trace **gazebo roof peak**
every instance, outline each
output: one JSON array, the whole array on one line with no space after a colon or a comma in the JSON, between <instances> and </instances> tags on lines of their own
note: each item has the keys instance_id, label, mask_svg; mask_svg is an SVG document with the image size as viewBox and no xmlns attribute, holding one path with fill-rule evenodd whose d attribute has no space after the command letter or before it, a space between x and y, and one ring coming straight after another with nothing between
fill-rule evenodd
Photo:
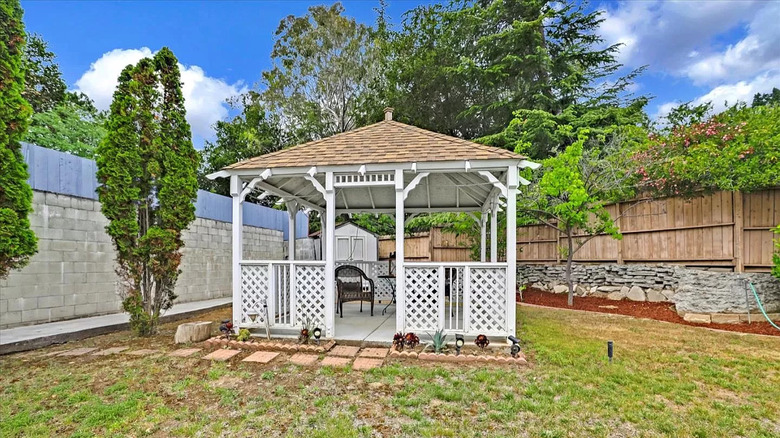
<instances>
[{"instance_id":1,"label":"gazebo roof peak","mask_svg":"<svg viewBox=\"0 0 780 438\"><path fill-rule=\"evenodd\" d=\"M227 166L225 170L239 170L310 166L329 166L348 165L357 163L364 164L449 161L458 160L524 160L523 156L504 149L484 145L427 130L392 120L393 108L385 108L385 120L374 124L249 159Z\"/></svg>"}]
</instances>

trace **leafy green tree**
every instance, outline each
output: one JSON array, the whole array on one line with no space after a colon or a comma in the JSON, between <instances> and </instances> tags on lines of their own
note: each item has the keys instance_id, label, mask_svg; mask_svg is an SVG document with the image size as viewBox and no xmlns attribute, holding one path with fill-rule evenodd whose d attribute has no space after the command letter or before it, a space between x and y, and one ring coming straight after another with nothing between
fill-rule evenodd
<instances>
[{"instance_id":1,"label":"leafy green tree","mask_svg":"<svg viewBox=\"0 0 780 438\"><path fill-rule=\"evenodd\" d=\"M633 184L635 180L628 155L620 152L622 147L619 137L613 137L609 143L603 145L588 138L589 132L585 129L576 134L578 139L557 155L543 161L540 173L531 185L520 191L518 206L519 223L540 223L559 231L565 238L565 245L559 249L566 260L565 278L569 288L568 305L573 305L574 284L571 274L574 254L595 236L607 234L617 239L622 239L615 222L618 218L613 218L605 206L612 201L629 198L634 195ZM586 144L589 140L593 143L586 148Z\"/></svg>"},{"instance_id":2,"label":"leafy green tree","mask_svg":"<svg viewBox=\"0 0 780 438\"><path fill-rule=\"evenodd\" d=\"M194 203L197 192L198 155L192 144L190 127L186 120L179 68L176 58L168 48L163 48L151 59L147 58L125 68L120 75L106 126L107 134L97 151L98 179L101 184L98 191L103 213L108 219L107 232L111 237L117 253L117 271L122 281L123 307L130 315L130 326L141 336L155 333L161 312L171 307L176 297L174 290L181 260L182 232L194 219Z\"/></svg>"},{"instance_id":3,"label":"leafy green tree","mask_svg":"<svg viewBox=\"0 0 780 438\"><path fill-rule=\"evenodd\" d=\"M25 32L22 20L23 12L19 2L14 0L0 3L0 279L8 277L10 270L24 267L37 250L37 239L30 227L28 216L32 209L32 191L27 182L28 174L26 164L22 155L20 142L28 126L31 109L23 97L24 85L23 53L25 42Z\"/></svg>"},{"instance_id":4,"label":"leafy green tree","mask_svg":"<svg viewBox=\"0 0 780 438\"><path fill-rule=\"evenodd\" d=\"M643 187L661 194L691 196L719 190L748 192L780 186L780 110L780 105L772 105L748 107L744 104L738 104L717 115L711 116L701 112L701 107L694 110L692 116L689 107L678 112L684 116L675 118L666 129L652 134L638 149L634 157L641 165L638 169Z\"/></svg>"},{"instance_id":5,"label":"leafy green tree","mask_svg":"<svg viewBox=\"0 0 780 438\"><path fill-rule=\"evenodd\" d=\"M517 110L539 110L557 117L571 106L573 116L584 111L575 107L599 108L619 102L637 72L616 79L612 78L620 66L616 59L618 45L597 48L603 43L596 30L603 20L600 12L587 12L585 5L538 0L498 0L494 1L452 1L446 6L438 4L421 6L407 13L401 29L392 38L393 55L386 72L389 78L388 102L398 110L399 120L439 132L466 138L478 138L500 133L511 123ZM498 144L514 150L514 144Z\"/></svg>"},{"instance_id":6,"label":"leafy green tree","mask_svg":"<svg viewBox=\"0 0 780 438\"><path fill-rule=\"evenodd\" d=\"M281 149L289 143L282 130L279 121L267 112L257 92L252 91L240 96L239 104L242 112L229 121L218 121L215 127L216 137L214 142L207 141L201 154L202 162L201 171L198 178L200 188L229 197L229 181L222 179L212 181L207 179L204 175L215 172L233 163ZM266 197L260 203L271 206L276 201L277 197ZM246 198L251 202L257 199L250 195Z\"/></svg>"},{"instance_id":7,"label":"leafy green tree","mask_svg":"<svg viewBox=\"0 0 780 438\"><path fill-rule=\"evenodd\" d=\"M93 158L96 149L105 135L106 131L104 127L105 115L89 107L93 104L89 101L79 103L71 100L76 94L69 94L64 102L47 111L33 114L30 126L26 136L25 141L44 147L57 150L86 158Z\"/></svg>"},{"instance_id":8,"label":"leafy green tree","mask_svg":"<svg viewBox=\"0 0 780 438\"><path fill-rule=\"evenodd\" d=\"M780 91L777 87L773 87L772 91L768 93L757 93L755 94L752 102L752 106L760 106L773 105L780 104Z\"/></svg>"},{"instance_id":9,"label":"leafy green tree","mask_svg":"<svg viewBox=\"0 0 780 438\"><path fill-rule=\"evenodd\" d=\"M311 6L307 15L301 17L289 16L282 21L275 33L275 41L271 56L273 64L272 69L263 73L262 84L265 88L261 96L270 111L289 129L292 143L296 144L350 130L358 126L366 111L361 103L376 75L378 62L370 28L343 15L344 9L340 2L329 6Z\"/></svg>"},{"instance_id":10,"label":"leafy green tree","mask_svg":"<svg viewBox=\"0 0 780 438\"><path fill-rule=\"evenodd\" d=\"M58 65L55 60L56 55L48 49L48 43L39 34L31 34L24 51L25 88L23 95L32 107L35 113L45 112L53 109L65 100L67 86Z\"/></svg>"}]
</instances>

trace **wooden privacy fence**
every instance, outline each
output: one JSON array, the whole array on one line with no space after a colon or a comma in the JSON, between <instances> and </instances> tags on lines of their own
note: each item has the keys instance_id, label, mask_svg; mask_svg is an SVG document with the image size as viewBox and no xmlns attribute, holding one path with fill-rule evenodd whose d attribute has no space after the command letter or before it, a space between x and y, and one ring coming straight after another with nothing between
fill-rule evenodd
<instances>
[{"instance_id":1,"label":"wooden privacy fence","mask_svg":"<svg viewBox=\"0 0 780 438\"><path fill-rule=\"evenodd\" d=\"M579 262L650 263L676 263L692 266L717 266L733 268L736 272L751 271L769 271L772 265L773 235L771 229L780 223L780 188L745 194L734 192L720 192L692 199L666 198L643 203L629 210L630 203L617 203L607 207L613 218L627 212L618 222L623 239L617 240L605 235L595 237L583 246L575 255L574 259ZM518 263L561 263L558 246L565 243L565 238L552 228L542 225L518 227L517 237Z\"/></svg>"},{"instance_id":2,"label":"wooden privacy fence","mask_svg":"<svg viewBox=\"0 0 780 438\"><path fill-rule=\"evenodd\" d=\"M471 261L471 243L468 236L457 236L453 233L445 232L441 228L435 227L428 232L418 233L406 237L404 246L405 260L410 261L440 261L444 262L463 261ZM390 253L395 252L395 240L391 237L384 236L379 238L379 259L389 259Z\"/></svg>"}]
</instances>

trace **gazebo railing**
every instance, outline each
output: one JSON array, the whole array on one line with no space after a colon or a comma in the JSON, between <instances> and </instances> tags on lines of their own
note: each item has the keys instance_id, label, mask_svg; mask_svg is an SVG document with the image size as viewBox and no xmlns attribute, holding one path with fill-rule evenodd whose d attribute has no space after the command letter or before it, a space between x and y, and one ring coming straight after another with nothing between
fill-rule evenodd
<instances>
[{"instance_id":1,"label":"gazebo railing","mask_svg":"<svg viewBox=\"0 0 780 438\"><path fill-rule=\"evenodd\" d=\"M325 262L319 261L241 261L241 284L239 301L240 309L238 327L261 327L265 325L265 317L264 304L267 304L269 325L283 327L298 327L308 318L313 324L321 326L325 323ZM251 312L258 315L253 323L250 317Z\"/></svg>"},{"instance_id":2,"label":"gazebo railing","mask_svg":"<svg viewBox=\"0 0 780 438\"><path fill-rule=\"evenodd\" d=\"M405 267L405 281L404 318L406 330L427 333L442 329L451 333L481 334L503 336L510 332L507 322L509 318L507 306L508 301L514 303L514 297L508 297L506 285L507 275L507 265L500 263L417 262L406 262Z\"/></svg>"}]
</instances>

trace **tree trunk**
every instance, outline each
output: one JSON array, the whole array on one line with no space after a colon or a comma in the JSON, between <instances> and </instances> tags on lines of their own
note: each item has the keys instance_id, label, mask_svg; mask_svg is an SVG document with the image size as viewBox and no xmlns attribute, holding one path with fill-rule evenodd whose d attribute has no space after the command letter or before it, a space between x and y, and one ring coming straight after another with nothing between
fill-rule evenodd
<instances>
[{"instance_id":1,"label":"tree trunk","mask_svg":"<svg viewBox=\"0 0 780 438\"><path fill-rule=\"evenodd\" d=\"M569 229L567 232L567 240L568 248L567 252L566 269L566 280L569 288L568 295L568 299L567 303L569 307L573 306L573 302L574 290L572 276L573 249L573 237L572 235L573 231Z\"/></svg>"}]
</instances>

